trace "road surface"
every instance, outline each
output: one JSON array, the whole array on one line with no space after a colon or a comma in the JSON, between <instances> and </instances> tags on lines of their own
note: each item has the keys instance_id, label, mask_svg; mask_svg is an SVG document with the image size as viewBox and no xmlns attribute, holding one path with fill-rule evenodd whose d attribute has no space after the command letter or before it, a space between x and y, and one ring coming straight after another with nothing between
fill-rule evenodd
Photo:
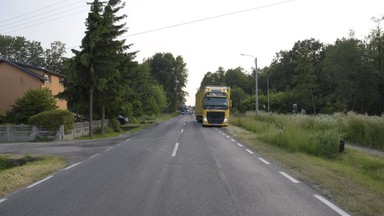
<instances>
[{"instance_id":1,"label":"road surface","mask_svg":"<svg viewBox=\"0 0 384 216\"><path fill-rule=\"evenodd\" d=\"M177 117L136 134L85 159L77 162L29 186L0 199L0 216L22 216L26 215L37 216L66 216L70 215L89 216L121 215L144 216L168 216L172 215L183 216L195 215L214 216L234 215L232 216L279 215L348 215L348 214L279 167L261 157L254 150L250 149L229 135L221 128L203 127L194 121L194 116L187 115Z\"/></svg>"}]
</instances>

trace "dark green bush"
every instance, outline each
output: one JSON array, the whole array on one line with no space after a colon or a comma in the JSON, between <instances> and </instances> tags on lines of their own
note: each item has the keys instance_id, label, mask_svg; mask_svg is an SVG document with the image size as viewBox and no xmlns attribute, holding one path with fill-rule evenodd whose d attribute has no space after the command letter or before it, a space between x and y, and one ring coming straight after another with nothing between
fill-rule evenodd
<instances>
[{"instance_id":1,"label":"dark green bush","mask_svg":"<svg viewBox=\"0 0 384 216\"><path fill-rule=\"evenodd\" d=\"M120 132L121 130L119 121L116 119L113 119L109 120L109 122L108 127L110 128L115 132Z\"/></svg>"},{"instance_id":2,"label":"dark green bush","mask_svg":"<svg viewBox=\"0 0 384 216\"><path fill-rule=\"evenodd\" d=\"M48 111L42 112L33 116L28 119L28 124L36 126L45 128L49 130L58 130L60 127L60 125L64 125L64 132L66 133L73 128L74 122L73 114L70 112L66 110L51 110L53 111Z\"/></svg>"}]
</instances>

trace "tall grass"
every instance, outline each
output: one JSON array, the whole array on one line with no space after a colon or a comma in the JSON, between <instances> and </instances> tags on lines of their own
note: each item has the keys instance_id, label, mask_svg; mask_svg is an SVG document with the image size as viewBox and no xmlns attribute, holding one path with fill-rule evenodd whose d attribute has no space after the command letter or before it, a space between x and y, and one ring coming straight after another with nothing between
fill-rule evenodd
<instances>
[{"instance_id":1,"label":"tall grass","mask_svg":"<svg viewBox=\"0 0 384 216\"><path fill-rule=\"evenodd\" d=\"M372 148L384 150L384 117L373 116L363 115L357 115L351 112L350 111L344 119L343 126L341 130L343 137L350 142L356 144Z\"/></svg>"},{"instance_id":2,"label":"tall grass","mask_svg":"<svg viewBox=\"0 0 384 216\"><path fill-rule=\"evenodd\" d=\"M352 143L379 149L384 149L384 117L371 117L364 115L357 115L353 113L343 114L308 116L310 115L285 115L261 113L256 116L254 113L247 112L242 116L231 116L231 124L244 128L256 134L263 141L288 150L292 152L302 152L317 156L328 158L336 158L339 148L339 140L344 139Z\"/></svg>"}]
</instances>

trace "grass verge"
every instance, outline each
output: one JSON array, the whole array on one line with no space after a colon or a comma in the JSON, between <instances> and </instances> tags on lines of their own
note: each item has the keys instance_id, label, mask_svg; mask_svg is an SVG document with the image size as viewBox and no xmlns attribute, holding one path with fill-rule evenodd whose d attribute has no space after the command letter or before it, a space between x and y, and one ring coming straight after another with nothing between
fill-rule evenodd
<instances>
[{"instance_id":1,"label":"grass verge","mask_svg":"<svg viewBox=\"0 0 384 216\"><path fill-rule=\"evenodd\" d=\"M28 162L24 165L15 167L8 169L0 170L0 198L11 192L24 187L31 184L60 169L68 165L67 161L61 157L53 156L39 156L39 160ZM0 155L4 158L12 158L19 157L21 156L9 155Z\"/></svg>"},{"instance_id":2,"label":"grass verge","mask_svg":"<svg viewBox=\"0 0 384 216\"><path fill-rule=\"evenodd\" d=\"M297 178L306 183L318 192L332 200L341 207L354 215L384 215L384 209L382 205L384 202L384 162L383 158L356 151L350 149L346 149L345 153L334 159L328 159L298 152L291 152L273 145L262 142L257 135L244 129L234 126L228 126L227 131L254 149L265 158L273 161L283 168L290 170Z\"/></svg>"}]
</instances>

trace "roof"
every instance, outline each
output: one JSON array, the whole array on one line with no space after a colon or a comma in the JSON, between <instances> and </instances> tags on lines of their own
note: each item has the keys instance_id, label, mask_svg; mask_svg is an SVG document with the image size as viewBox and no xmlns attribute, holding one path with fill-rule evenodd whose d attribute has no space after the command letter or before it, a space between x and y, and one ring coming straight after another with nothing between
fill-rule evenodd
<instances>
[{"instance_id":1,"label":"roof","mask_svg":"<svg viewBox=\"0 0 384 216\"><path fill-rule=\"evenodd\" d=\"M28 68L42 71L48 74L54 75L60 77L65 77L65 75L58 73L46 70L46 69L42 67L38 67L26 64L14 62L12 62L20 66L28 69Z\"/></svg>"},{"instance_id":2,"label":"roof","mask_svg":"<svg viewBox=\"0 0 384 216\"><path fill-rule=\"evenodd\" d=\"M16 62L7 60L2 58L0 58L0 63L5 62L9 64L34 77L42 81L45 81L45 77L37 73L30 69L32 69L39 70L44 72L45 73L53 75L60 77L65 77L64 75L57 73L49 71L41 67L37 67L29 65Z\"/></svg>"}]
</instances>

